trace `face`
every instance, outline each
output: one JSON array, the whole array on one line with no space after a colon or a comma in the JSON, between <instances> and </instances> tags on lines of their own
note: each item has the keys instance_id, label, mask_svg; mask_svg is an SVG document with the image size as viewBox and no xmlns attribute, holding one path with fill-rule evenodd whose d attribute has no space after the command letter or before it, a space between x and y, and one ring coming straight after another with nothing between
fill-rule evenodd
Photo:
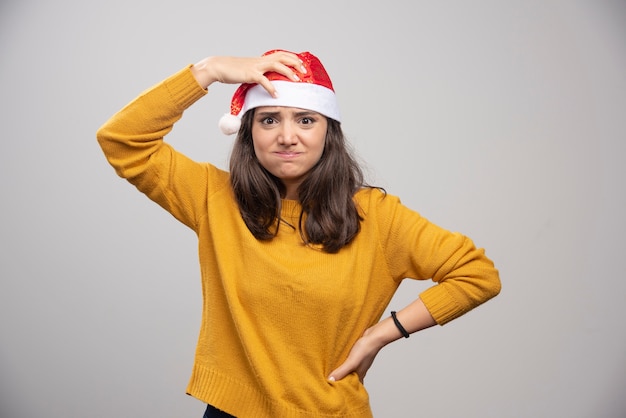
<instances>
[{"instance_id":1,"label":"face","mask_svg":"<svg viewBox=\"0 0 626 418\"><path fill-rule=\"evenodd\" d=\"M313 111L289 107L277 107L260 107L255 110L252 128L252 134L254 149L257 157L262 166L282 181L286 188L286 199L297 199L297 189L313 166L319 161L324 149L327 126L327 117Z\"/></svg>"}]
</instances>

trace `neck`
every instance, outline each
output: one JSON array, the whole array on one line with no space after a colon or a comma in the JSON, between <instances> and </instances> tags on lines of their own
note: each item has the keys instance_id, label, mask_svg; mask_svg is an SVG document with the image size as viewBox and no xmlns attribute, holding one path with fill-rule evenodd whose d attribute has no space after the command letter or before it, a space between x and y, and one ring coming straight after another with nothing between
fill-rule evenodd
<instances>
[{"instance_id":1,"label":"neck","mask_svg":"<svg viewBox=\"0 0 626 418\"><path fill-rule=\"evenodd\" d=\"M289 200L298 200L298 188L300 184L300 182L287 182L283 181L284 187L285 185L285 190L284 199Z\"/></svg>"}]
</instances>

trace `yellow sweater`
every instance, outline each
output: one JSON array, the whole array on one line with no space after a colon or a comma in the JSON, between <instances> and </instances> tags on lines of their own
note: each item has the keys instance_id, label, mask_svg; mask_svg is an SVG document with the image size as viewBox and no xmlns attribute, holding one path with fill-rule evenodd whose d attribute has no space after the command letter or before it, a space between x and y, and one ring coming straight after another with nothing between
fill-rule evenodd
<instances>
[{"instance_id":1,"label":"yellow sweater","mask_svg":"<svg viewBox=\"0 0 626 418\"><path fill-rule=\"evenodd\" d=\"M326 381L329 373L341 363L364 330L378 322L399 284L404 278L431 279L436 283L421 294L421 298L437 322L443 324L465 313L497 294L500 289L498 274L491 261L464 236L441 229L401 204L396 197L367 188L354 196L364 217L361 231L352 243L335 254L324 253L318 248L303 245L298 231L282 223L278 236L267 242L258 241L252 235L241 218L229 184L229 174L210 164L192 161L162 141L185 110L207 93L195 81L188 67L143 93L114 116L99 129L97 136L104 153L116 171L198 235L203 297L202 322L192 375L187 390L189 394L240 418L371 417L368 395L355 373L337 382ZM285 201L281 217L289 224L296 225L300 207L296 201Z\"/></svg>"}]
</instances>

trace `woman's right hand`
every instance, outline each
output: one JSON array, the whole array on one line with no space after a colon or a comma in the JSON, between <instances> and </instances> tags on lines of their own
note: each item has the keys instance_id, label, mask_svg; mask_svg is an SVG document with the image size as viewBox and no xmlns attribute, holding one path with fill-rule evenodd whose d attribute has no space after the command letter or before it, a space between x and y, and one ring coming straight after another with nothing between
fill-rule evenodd
<instances>
[{"instance_id":1,"label":"woman's right hand","mask_svg":"<svg viewBox=\"0 0 626 418\"><path fill-rule=\"evenodd\" d=\"M270 95L276 97L276 91L271 82L263 75L270 71L279 73L293 80L300 80L297 72L304 73L305 69L297 55L282 50L265 56L248 58L242 57L213 56L205 58L192 66L191 70L198 83L205 89L214 82L219 82L228 84L251 83L258 83L267 90Z\"/></svg>"}]
</instances>

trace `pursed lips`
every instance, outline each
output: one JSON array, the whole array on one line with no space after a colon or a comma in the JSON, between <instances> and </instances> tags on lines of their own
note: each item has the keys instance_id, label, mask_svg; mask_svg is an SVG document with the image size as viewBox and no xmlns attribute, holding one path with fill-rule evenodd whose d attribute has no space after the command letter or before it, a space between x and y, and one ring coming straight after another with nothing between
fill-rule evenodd
<instances>
[{"instance_id":1,"label":"pursed lips","mask_svg":"<svg viewBox=\"0 0 626 418\"><path fill-rule=\"evenodd\" d=\"M275 154L283 158L293 158L298 156L302 153L294 151L276 151Z\"/></svg>"}]
</instances>

